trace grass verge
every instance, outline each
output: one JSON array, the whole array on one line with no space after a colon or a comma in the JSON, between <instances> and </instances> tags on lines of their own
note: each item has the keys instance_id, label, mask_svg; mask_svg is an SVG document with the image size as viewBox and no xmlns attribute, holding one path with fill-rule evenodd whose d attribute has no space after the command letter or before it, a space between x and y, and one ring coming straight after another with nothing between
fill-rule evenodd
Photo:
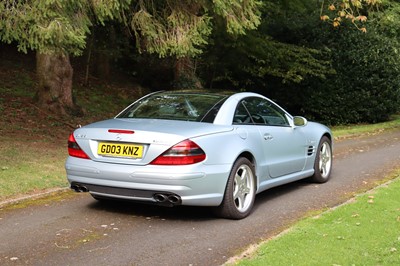
<instances>
[{"instance_id":1,"label":"grass verge","mask_svg":"<svg viewBox=\"0 0 400 266\"><path fill-rule=\"evenodd\" d=\"M277 237L261 245L249 258L238 261L234 265L358 265L397 265L400 261L400 192L400 168L388 178L396 179L364 194L358 196L348 203L314 217L302 220L289 230Z\"/></svg>"},{"instance_id":2,"label":"grass verge","mask_svg":"<svg viewBox=\"0 0 400 266\"><path fill-rule=\"evenodd\" d=\"M11 145L6 145L6 141L1 141L0 150L0 201L22 195L36 193L45 189L59 187L64 187L68 185L65 177L64 162L67 155L66 148L66 144L60 145L43 141L32 142L13 140Z\"/></svg>"},{"instance_id":3,"label":"grass verge","mask_svg":"<svg viewBox=\"0 0 400 266\"><path fill-rule=\"evenodd\" d=\"M381 123L374 124L356 125L341 126L337 126L332 128L334 135L336 139L340 139L352 137L355 137L363 135L375 134L381 132L385 130L388 130L400 127L400 115L394 115L390 121Z\"/></svg>"}]
</instances>

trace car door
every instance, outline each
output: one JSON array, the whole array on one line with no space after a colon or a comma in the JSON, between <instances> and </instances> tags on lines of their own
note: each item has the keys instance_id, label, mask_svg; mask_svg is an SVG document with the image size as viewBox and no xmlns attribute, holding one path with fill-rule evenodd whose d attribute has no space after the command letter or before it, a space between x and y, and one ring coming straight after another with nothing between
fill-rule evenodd
<instances>
[{"instance_id":1,"label":"car door","mask_svg":"<svg viewBox=\"0 0 400 266\"><path fill-rule=\"evenodd\" d=\"M262 147L264 153L263 164L267 166L270 178L276 178L298 172L303 170L306 162L306 139L301 129L293 126L290 122L291 117L283 110L272 102L267 99L256 97L249 97L241 101L238 108L244 108L248 112L248 116L244 117L244 123L252 123L258 129Z\"/></svg>"}]
</instances>

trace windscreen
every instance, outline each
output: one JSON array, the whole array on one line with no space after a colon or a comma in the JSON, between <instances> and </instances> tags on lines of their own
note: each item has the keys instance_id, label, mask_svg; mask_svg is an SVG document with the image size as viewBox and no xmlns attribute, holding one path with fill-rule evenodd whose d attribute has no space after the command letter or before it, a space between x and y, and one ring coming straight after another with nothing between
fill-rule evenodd
<instances>
[{"instance_id":1,"label":"windscreen","mask_svg":"<svg viewBox=\"0 0 400 266\"><path fill-rule=\"evenodd\" d=\"M171 120L179 120L190 121L207 122L212 123L219 109L219 108L227 97L226 95L206 93L174 92L162 92L160 93L152 94L140 100L132 105L119 115L116 117L119 118L166 119Z\"/></svg>"}]
</instances>

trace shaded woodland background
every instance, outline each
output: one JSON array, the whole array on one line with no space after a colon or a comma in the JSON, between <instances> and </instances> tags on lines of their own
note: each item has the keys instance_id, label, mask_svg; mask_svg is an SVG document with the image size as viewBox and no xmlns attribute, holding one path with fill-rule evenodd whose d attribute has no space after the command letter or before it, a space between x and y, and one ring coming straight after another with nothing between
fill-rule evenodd
<instances>
[{"instance_id":1,"label":"shaded woodland background","mask_svg":"<svg viewBox=\"0 0 400 266\"><path fill-rule=\"evenodd\" d=\"M29 45L16 38L7 39L7 25L0 24L0 36L10 44L0 44L0 64L14 60L23 61L37 71L32 84L37 91L32 97L39 107L51 112L59 112L55 105L63 96L62 88L72 87L72 98L65 101L72 106L64 111L67 116L85 116L85 106L74 107L74 97L85 87L95 90L97 85L118 84L110 87L108 93L120 94L119 86L130 92L130 101L150 91L170 89L217 89L258 92L276 101L289 112L331 125L357 123L372 123L385 121L400 111L400 44L399 40L400 26L400 7L397 1L386 1L376 10L362 8L357 20L337 20L335 6L331 5L322 6L328 15L332 11L333 24L321 19L321 1L276 1L264 2L260 6L256 0L249 8L247 20L236 22L243 27L236 31L229 28L229 20L216 6L209 18L213 22L198 30L205 31L203 40L197 32L192 38L201 38L187 51L168 47L163 50L153 50L149 44L153 39L139 35L145 31L142 24L139 32L124 26L116 15L97 17L97 22L90 23L78 48L57 53L44 53L40 45ZM199 5L177 6L178 10L192 11L196 18L201 17L204 11ZM183 27L188 18L175 25L172 29ZM59 1L43 1L49 8ZM69 6L61 6L58 14L68 11ZM158 10L166 10L166 6L157 6ZM112 12L111 7L106 6L106 11ZM169 16L176 11L171 8ZM52 87L56 88L56 92L51 92ZM362 29L357 23L362 21ZM15 79L21 78L15 73ZM29 23L40 23L34 20Z\"/></svg>"}]
</instances>

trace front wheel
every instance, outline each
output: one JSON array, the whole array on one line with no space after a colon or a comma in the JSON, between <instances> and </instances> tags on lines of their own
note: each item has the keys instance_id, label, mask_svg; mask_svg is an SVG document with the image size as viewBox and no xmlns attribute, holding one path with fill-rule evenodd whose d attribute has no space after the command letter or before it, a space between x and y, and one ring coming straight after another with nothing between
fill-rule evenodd
<instances>
[{"instance_id":1,"label":"front wheel","mask_svg":"<svg viewBox=\"0 0 400 266\"><path fill-rule=\"evenodd\" d=\"M242 157L237 160L234 164L228 179L223 200L220 206L215 209L217 215L224 218L235 219L242 219L249 215L254 204L255 196L256 192L255 179L255 173L253 164L246 158Z\"/></svg>"},{"instance_id":2,"label":"front wheel","mask_svg":"<svg viewBox=\"0 0 400 266\"><path fill-rule=\"evenodd\" d=\"M328 181L329 180L332 168L332 146L331 141L328 137L324 136L323 136L320 141L316 155L315 161L314 164L314 174L311 178L312 181L319 183L324 183Z\"/></svg>"}]
</instances>

